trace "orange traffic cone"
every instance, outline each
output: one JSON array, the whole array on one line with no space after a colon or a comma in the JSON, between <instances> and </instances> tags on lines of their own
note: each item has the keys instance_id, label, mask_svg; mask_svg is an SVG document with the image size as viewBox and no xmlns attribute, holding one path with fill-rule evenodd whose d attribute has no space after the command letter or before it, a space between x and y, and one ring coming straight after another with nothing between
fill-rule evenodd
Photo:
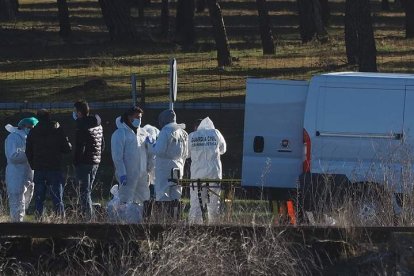
<instances>
[{"instance_id":1,"label":"orange traffic cone","mask_svg":"<svg viewBox=\"0 0 414 276\"><path fill-rule=\"evenodd\" d=\"M295 212L294 203L292 200L288 200L287 203L287 210L288 216L290 220L290 222L292 225L296 225L296 216Z\"/></svg>"}]
</instances>

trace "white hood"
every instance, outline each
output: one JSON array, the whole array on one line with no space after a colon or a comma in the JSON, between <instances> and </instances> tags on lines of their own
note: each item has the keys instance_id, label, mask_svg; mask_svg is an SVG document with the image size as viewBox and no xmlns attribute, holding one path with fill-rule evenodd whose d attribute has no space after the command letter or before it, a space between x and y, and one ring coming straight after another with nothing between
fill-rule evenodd
<instances>
[{"instance_id":1,"label":"white hood","mask_svg":"<svg viewBox=\"0 0 414 276\"><path fill-rule=\"evenodd\" d=\"M18 129L18 128L11 125L12 124L7 124L5 127L5 128L9 133L13 133L17 131Z\"/></svg>"},{"instance_id":2,"label":"white hood","mask_svg":"<svg viewBox=\"0 0 414 276\"><path fill-rule=\"evenodd\" d=\"M215 129L215 127L212 121L209 117L207 117L201 121L197 129L197 130L206 129Z\"/></svg>"},{"instance_id":3,"label":"white hood","mask_svg":"<svg viewBox=\"0 0 414 276\"><path fill-rule=\"evenodd\" d=\"M159 129L149 124L146 124L143 128L151 137L154 140L156 140L160 132Z\"/></svg>"},{"instance_id":4,"label":"white hood","mask_svg":"<svg viewBox=\"0 0 414 276\"><path fill-rule=\"evenodd\" d=\"M117 128L121 128L126 127L123 125L125 124L121 122L121 116L120 116L118 117L117 117L115 121L116 125Z\"/></svg>"}]
</instances>

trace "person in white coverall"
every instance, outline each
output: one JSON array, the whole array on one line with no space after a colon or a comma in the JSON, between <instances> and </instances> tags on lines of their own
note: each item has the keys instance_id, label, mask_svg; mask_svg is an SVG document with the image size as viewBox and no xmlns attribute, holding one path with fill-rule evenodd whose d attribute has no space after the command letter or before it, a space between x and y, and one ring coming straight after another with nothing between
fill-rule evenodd
<instances>
[{"instance_id":1,"label":"person in white coverall","mask_svg":"<svg viewBox=\"0 0 414 276\"><path fill-rule=\"evenodd\" d=\"M7 159L6 176L5 174L8 198L9 202L10 218L12 222L22 222L25 215L25 211L28 207L33 195L34 186L33 181L33 171L30 166L25 153L26 143L26 137L29 132L38 122L37 118L31 117L29 118L25 118L18 123L18 127L14 127L10 125L6 125L6 130L10 132L5 141L5 154Z\"/></svg>"},{"instance_id":2,"label":"person in white coverall","mask_svg":"<svg viewBox=\"0 0 414 276\"><path fill-rule=\"evenodd\" d=\"M178 206L182 191L181 187L178 186L167 180L171 178L171 170L179 170L180 178L182 178L184 170L184 164L188 154L188 135L185 130L185 124L176 124L176 113L172 110L164 110L160 114L158 119L161 130L154 146L154 152L156 156L155 179L155 191L156 201L167 202L172 203L168 207L171 215L175 216L174 208Z\"/></svg>"},{"instance_id":3,"label":"person in white coverall","mask_svg":"<svg viewBox=\"0 0 414 276\"><path fill-rule=\"evenodd\" d=\"M159 129L149 124L148 124L143 127L143 129L149 134L151 143L154 144L158 137L160 132ZM149 174L149 178L150 188L152 185L152 189L155 179L155 170L152 170ZM154 168L156 167L156 163L155 154L154 157L153 162ZM153 153L153 147L149 147L150 151L150 153Z\"/></svg>"},{"instance_id":4,"label":"person in white coverall","mask_svg":"<svg viewBox=\"0 0 414 276\"><path fill-rule=\"evenodd\" d=\"M222 134L215 127L209 116L200 122L198 126L195 131L189 134L189 158L191 158L191 164L190 168L191 174L191 179L222 179L222 166L220 156L226 152L226 142ZM217 183L210 183L210 191L206 188L201 189L202 206L207 206L208 220L209 223L214 223L219 218L220 200L220 189ZM189 223L203 223L202 212L199 200L197 185L190 187L190 200Z\"/></svg>"},{"instance_id":5,"label":"person in white coverall","mask_svg":"<svg viewBox=\"0 0 414 276\"><path fill-rule=\"evenodd\" d=\"M149 150L152 145L147 141L150 139L148 133L140 127L143 111L138 107L133 107L116 119L116 124L118 128L113 134L111 140L111 151L115 169L115 175L119 183L119 189L118 193L120 205L119 217L122 221L130 223L138 223L142 221L143 202L149 200L150 196L148 175L153 168L153 157Z\"/></svg>"}]
</instances>

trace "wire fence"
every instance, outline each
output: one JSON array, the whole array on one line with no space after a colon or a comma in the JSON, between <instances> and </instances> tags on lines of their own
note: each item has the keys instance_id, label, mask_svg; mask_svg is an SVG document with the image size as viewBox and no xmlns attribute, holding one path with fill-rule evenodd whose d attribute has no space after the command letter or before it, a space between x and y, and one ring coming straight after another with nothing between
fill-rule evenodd
<instances>
[{"instance_id":1,"label":"wire fence","mask_svg":"<svg viewBox=\"0 0 414 276\"><path fill-rule=\"evenodd\" d=\"M27 105L43 104L48 105L64 104L81 98L107 106L114 106L132 101L131 84L131 75L135 73L137 81L136 85L137 89L138 102L152 104L158 104L168 102L169 57L134 57L130 58L106 57L97 58L40 60L6 62L0 63L0 103L19 103ZM205 53L195 54L189 54L177 59L178 67L178 101L184 103L199 103L203 102L218 103L244 103L246 77L253 77L287 79L303 79L308 80L312 75L324 72L351 70L358 69L347 65L345 56L329 53L304 57L303 52L292 52L287 59L279 55L270 56L254 55L233 57L233 66L226 68L218 68L215 56L209 56ZM377 59L380 72L409 72L414 60L413 54L379 52Z\"/></svg>"},{"instance_id":2,"label":"wire fence","mask_svg":"<svg viewBox=\"0 0 414 276\"><path fill-rule=\"evenodd\" d=\"M17 102L24 103L37 103L70 102L78 98L83 98L89 101L109 103L119 103L131 101L131 75L136 74L139 101L150 103L160 103L168 101L168 76L169 72L168 59L142 58L131 60L126 60L121 58L78 59L75 64L70 60L39 60L8 63L0 65L0 102L5 103ZM244 102L246 77L275 77L288 79L299 78L306 79L311 71L320 70L321 66L321 61L319 57L283 59L274 56L268 57L252 57L234 58L232 67L226 68L217 68L216 57L200 57L193 55L178 60L178 102Z\"/></svg>"}]
</instances>

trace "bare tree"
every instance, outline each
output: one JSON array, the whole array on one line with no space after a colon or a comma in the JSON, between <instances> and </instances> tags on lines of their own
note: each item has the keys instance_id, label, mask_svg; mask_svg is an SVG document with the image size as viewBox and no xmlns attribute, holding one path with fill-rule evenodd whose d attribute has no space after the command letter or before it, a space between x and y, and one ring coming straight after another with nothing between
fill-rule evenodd
<instances>
[{"instance_id":1,"label":"bare tree","mask_svg":"<svg viewBox=\"0 0 414 276\"><path fill-rule=\"evenodd\" d=\"M329 1L327 0L319 0L321 7L321 16L322 22L324 26L328 26L329 25L330 17L330 10Z\"/></svg>"},{"instance_id":2,"label":"bare tree","mask_svg":"<svg viewBox=\"0 0 414 276\"><path fill-rule=\"evenodd\" d=\"M169 0L162 0L161 5L161 33L165 35L166 34L168 34L169 30Z\"/></svg>"},{"instance_id":3,"label":"bare tree","mask_svg":"<svg viewBox=\"0 0 414 276\"><path fill-rule=\"evenodd\" d=\"M211 18L213 30L213 34L215 39L217 51L217 58L219 67L224 66L230 66L232 62L229 44L225 27L221 11L221 8L217 1L218 0L207 0L210 18Z\"/></svg>"},{"instance_id":4,"label":"bare tree","mask_svg":"<svg viewBox=\"0 0 414 276\"><path fill-rule=\"evenodd\" d=\"M273 36L268 11L266 0L256 0L257 7L258 11L261 40L262 42L263 54L275 54L275 49Z\"/></svg>"},{"instance_id":5,"label":"bare tree","mask_svg":"<svg viewBox=\"0 0 414 276\"><path fill-rule=\"evenodd\" d=\"M196 12L199 13L204 12L204 11L206 7L206 0L197 0L196 3Z\"/></svg>"},{"instance_id":6,"label":"bare tree","mask_svg":"<svg viewBox=\"0 0 414 276\"><path fill-rule=\"evenodd\" d=\"M71 27L69 17L69 12L67 2L66 0L57 0L58 12L58 16L60 29L59 34L62 37L67 37L71 35Z\"/></svg>"},{"instance_id":7,"label":"bare tree","mask_svg":"<svg viewBox=\"0 0 414 276\"><path fill-rule=\"evenodd\" d=\"M194 23L195 1L193 0L178 0L176 8L176 36L178 41L182 44L184 48L187 48L194 44L195 40L195 27Z\"/></svg>"},{"instance_id":8,"label":"bare tree","mask_svg":"<svg viewBox=\"0 0 414 276\"><path fill-rule=\"evenodd\" d=\"M0 0L0 19L5 20L12 20L16 19L18 11L19 5L18 0Z\"/></svg>"},{"instance_id":9,"label":"bare tree","mask_svg":"<svg viewBox=\"0 0 414 276\"><path fill-rule=\"evenodd\" d=\"M371 16L370 4L369 0L346 0L345 23L345 40L348 63L353 64L359 64L359 71L368 72L377 72L376 55L376 49Z\"/></svg>"},{"instance_id":10,"label":"bare tree","mask_svg":"<svg viewBox=\"0 0 414 276\"><path fill-rule=\"evenodd\" d=\"M411 0L405 0L401 2L405 12L405 22L406 38L413 38L414 36L414 2Z\"/></svg>"},{"instance_id":11,"label":"bare tree","mask_svg":"<svg viewBox=\"0 0 414 276\"><path fill-rule=\"evenodd\" d=\"M319 0L297 0L298 11L299 17L300 33L303 44L304 43L311 41L316 34L317 39L322 42L326 42L328 39L328 35L323 23L322 16L322 9L321 4Z\"/></svg>"},{"instance_id":12,"label":"bare tree","mask_svg":"<svg viewBox=\"0 0 414 276\"><path fill-rule=\"evenodd\" d=\"M130 13L130 5L124 0L99 0L99 2L102 12L105 23L108 29L110 34L111 40L127 40L136 38L137 34L133 24L132 23Z\"/></svg>"},{"instance_id":13,"label":"bare tree","mask_svg":"<svg viewBox=\"0 0 414 276\"><path fill-rule=\"evenodd\" d=\"M389 11L390 9L389 0L382 0L381 2L381 6L382 10Z\"/></svg>"}]
</instances>

